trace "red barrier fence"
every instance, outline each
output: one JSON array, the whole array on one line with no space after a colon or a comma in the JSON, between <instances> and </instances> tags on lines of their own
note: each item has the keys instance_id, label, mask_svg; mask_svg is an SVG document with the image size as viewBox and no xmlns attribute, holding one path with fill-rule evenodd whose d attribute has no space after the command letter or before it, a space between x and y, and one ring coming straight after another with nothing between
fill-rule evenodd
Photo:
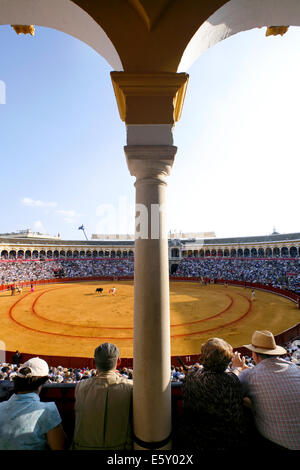
<instances>
[{"instance_id":1,"label":"red barrier fence","mask_svg":"<svg viewBox=\"0 0 300 470\"><path fill-rule=\"evenodd\" d=\"M45 355L39 355L51 366L57 366L61 365L67 368L95 368L94 358ZM273 287L258 283L252 283L240 281L230 281L219 279L213 282L217 284L224 284L225 282L229 285L251 288L267 291L283 296L295 302L299 302L300 297L295 293L288 290ZM98 277L62 278L58 278L46 280L34 281L33 285L44 285L53 283L76 282L85 281L132 280L133 276L127 276L121 277L113 276L105 277ZM300 323L275 336L276 343L283 344L300 336ZM199 361L199 355L187 355L181 357L182 361L188 365ZM175 281L179 281L200 282L201 278L197 277L176 277L170 276L170 280ZM133 367L133 358L122 358L120 367ZM249 351L245 348L241 346L234 349L244 354L249 355ZM6 351L6 362L11 362L14 352ZM171 361L172 365L177 366L181 365L176 356L172 356ZM23 363L33 355L31 354L23 353L22 358ZM23 287L30 286L32 282L22 282ZM10 286L0 286L0 290L7 290Z\"/></svg>"}]
</instances>

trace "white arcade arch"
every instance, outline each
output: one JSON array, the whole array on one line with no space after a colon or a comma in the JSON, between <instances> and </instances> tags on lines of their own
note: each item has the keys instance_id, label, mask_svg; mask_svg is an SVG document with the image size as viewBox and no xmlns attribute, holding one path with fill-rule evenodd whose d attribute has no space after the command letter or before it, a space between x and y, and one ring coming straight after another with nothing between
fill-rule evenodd
<instances>
[{"instance_id":1,"label":"white arcade arch","mask_svg":"<svg viewBox=\"0 0 300 470\"><path fill-rule=\"evenodd\" d=\"M186 72L204 51L221 41L237 33L255 28L270 26L300 26L300 0L230 0L205 21L194 35L185 50L178 68L178 72Z\"/></svg>"},{"instance_id":2,"label":"white arcade arch","mask_svg":"<svg viewBox=\"0 0 300 470\"><path fill-rule=\"evenodd\" d=\"M87 44L107 60L111 67L116 71L123 71L123 67L119 56L113 44L105 32L97 22L81 8L69 0L0 0L0 25L13 25L17 24L24 25L33 25L47 27L61 31L82 41Z\"/></svg>"}]
</instances>

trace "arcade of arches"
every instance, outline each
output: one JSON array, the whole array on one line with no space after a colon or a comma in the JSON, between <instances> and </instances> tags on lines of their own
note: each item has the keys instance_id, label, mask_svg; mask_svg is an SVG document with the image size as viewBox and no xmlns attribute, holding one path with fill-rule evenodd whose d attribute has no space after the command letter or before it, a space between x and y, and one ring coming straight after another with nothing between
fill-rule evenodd
<instances>
[{"instance_id":1,"label":"arcade of arches","mask_svg":"<svg viewBox=\"0 0 300 470\"><path fill-rule=\"evenodd\" d=\"M168 244L164 210L160 215L159 237L151 238L151 205L164 206L166 195L167 177L170 173L177 149L173 144L172 128L180 117L188 81L187 69L200 55L204 50L231 35L256 27L300 25L300 5L298 0L202 0L111 0L107 1L69 0L0 0L0 23L15 25L39 25L57 29L74 36L90 45L112 65L111 78L121 118L125 123L127 132L127 141L124 149L130 174L136 177L136 203L147 208L149 220L148 237L137 238L135 243L134 350L134 424L135 434L146 449L149 443L158 448L170 448L171 422L170 351ZM151 374L145 374L146 369L151 370Z\"/></svg>"}]
</instances>

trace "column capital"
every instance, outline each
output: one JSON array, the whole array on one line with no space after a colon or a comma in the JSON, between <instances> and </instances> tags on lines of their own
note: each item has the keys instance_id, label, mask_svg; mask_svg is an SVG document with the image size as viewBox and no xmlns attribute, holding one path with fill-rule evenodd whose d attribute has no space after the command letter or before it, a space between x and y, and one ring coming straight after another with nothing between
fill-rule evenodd
<instances>
[{"instance_id":1,"label":"column capital","mask_svg":"<svg viewBox=\"0 0 300 470\"><path fill-rule=\"evenodd\" d=\"M128 124L173 124L180 119L189 76L185 73L166 72L154 73L141 73L111 72L111 77L121 119Z\"/></svg>"},{"instance_id":2,"label":"column capital","mask_svg":"<svg viewBox=\"0 0 300 470\"><path fill-rule=\"evenodd\" d=\"M158 179L162 182L165 182L165 177L169 175L174 162L175 155L177 151L177 147L173 146L157 145L149 145L145 146L141 145L130 145L124 147L128 167L131 175L136 176L137 182L140 180L149 180Z\"/></svg>"}]
</instances>

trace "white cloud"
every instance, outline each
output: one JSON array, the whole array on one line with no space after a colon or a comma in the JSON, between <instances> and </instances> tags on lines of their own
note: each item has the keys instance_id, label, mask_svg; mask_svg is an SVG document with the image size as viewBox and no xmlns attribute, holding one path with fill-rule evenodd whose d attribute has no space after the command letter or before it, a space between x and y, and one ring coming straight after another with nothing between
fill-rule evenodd
<instances>
[{"instance_id":1,"label":"white cloud","mask_svg":"<svg viewBox=\"0 0 300 470\"><path fill-rule=\"evenodd\" d=\"M83 214L78 213L74 210L64 210L60 209L62 210L57 210L56 213L63 216L64 217L64 221L68 223L75 223L77 218L83 216Z\"/></svg>"},{"instance_id":2,"label":"white cloud","mask_svg":"<svg viewBox=\"0 0 300 470\"><path fill-rule=\"evenodd\" d=\"M38 200L34 200L30 198L24 197L21 201L22 204L26 206L35 207L56 207L58 203L54 202L46 202Z\"/></svg>"},{"instance_id":3,"label":"white cloud","mask_svg":"<svg viewBox=\"0 0 300 470\"><path fill-rule=\"evenodd\" d=\"M81 214L75 214L77 213L73 210L58 210L56 211L58 214L71 218L79 215Z\"/></svg>"},{"instance_id":4,"label":"white cloud","mask_svg":"<svg viewBox=\"0 0 300 470\"><path fill-rule=\"evenodd\" d=\"M44 233L48 233L47 232L43 224L40 220L34 222L33 227L34 231L40 232L46 234Z\"/></svg>"}]
</instances>

